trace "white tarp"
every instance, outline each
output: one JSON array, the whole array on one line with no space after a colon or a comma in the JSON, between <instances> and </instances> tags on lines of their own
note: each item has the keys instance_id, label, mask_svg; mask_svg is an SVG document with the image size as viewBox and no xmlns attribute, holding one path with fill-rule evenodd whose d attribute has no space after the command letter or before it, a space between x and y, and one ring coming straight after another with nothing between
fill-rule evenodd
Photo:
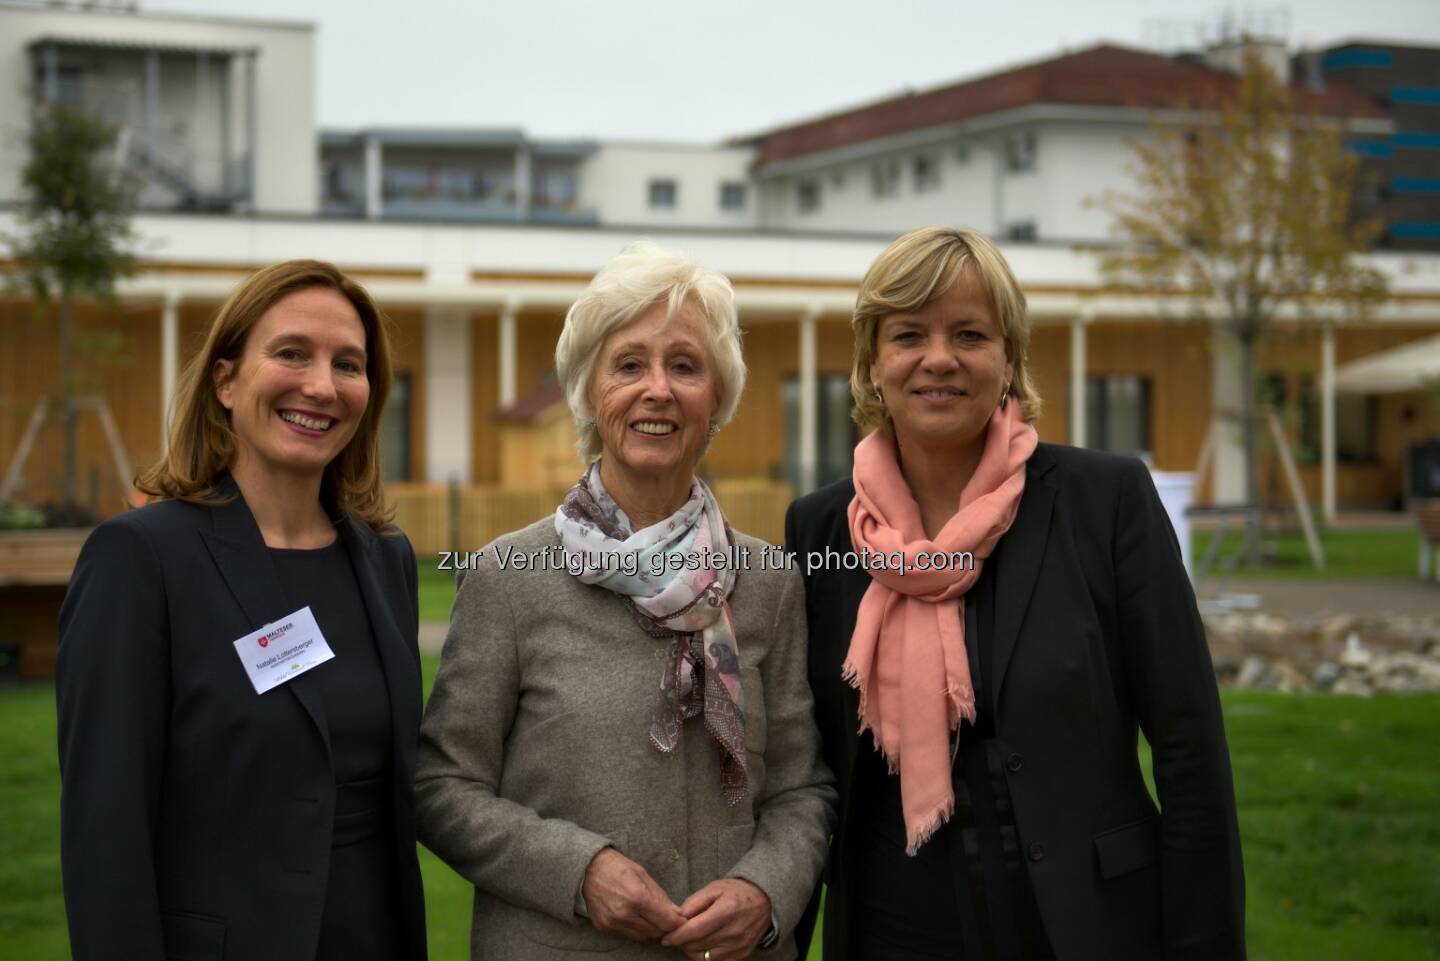
<instances>
[{"instance_id":1,"label":"white tarp","mask_svg":"<svg viewBox=\"0 0 1440 961\"><path fill-rule=\"evenodd\" d=\"M1338 392L1355 393L1391 393L1424 389L1440 383L1440 334L1367 356L1336 368L1336 388Z\"/></svg>"}]
</instances>

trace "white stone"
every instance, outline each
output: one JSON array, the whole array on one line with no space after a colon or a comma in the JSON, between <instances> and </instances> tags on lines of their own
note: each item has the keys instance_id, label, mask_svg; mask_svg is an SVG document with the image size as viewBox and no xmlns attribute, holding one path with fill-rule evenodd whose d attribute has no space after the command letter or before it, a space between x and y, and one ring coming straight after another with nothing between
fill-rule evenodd
<instances>
[{"instance_id":1,"label":"white stone","mask_svg":"<svg viewBox=\"0 0 1440 961\"><path fill-rule=\"evenodd\" d=\"M1259 657L1250 656L1244 662L1235 681L1236 686L1242 689L1252 689L1261 687L1265 680L1268 671L1267 666Z\"/></svg>"},{"instance_id":2,"label":"white stone","mask_svg":"<svg viewBox=\"0 0 1440 961\"><path fill-rule=\"evenodd\" d=\"M1336 694L1370 697L1374 694L1372 688L1362 680L1356 677L1347 675L1336 682L1331 689L1331 693Z\"/></svg>"},{"instance_id":3,"label":"white stone","mask_svg":"<svg viewBox=\"0 0 1440 961\"><path fill-rule=\"evenodd\" d=\"M1362 668L1370 664L1374 657L1373 653L1362 645L1358 633L1352 632L1347 639L1345 649L1340 658L1340 663L1347 667Z\"/></svg>"}]
</instances>

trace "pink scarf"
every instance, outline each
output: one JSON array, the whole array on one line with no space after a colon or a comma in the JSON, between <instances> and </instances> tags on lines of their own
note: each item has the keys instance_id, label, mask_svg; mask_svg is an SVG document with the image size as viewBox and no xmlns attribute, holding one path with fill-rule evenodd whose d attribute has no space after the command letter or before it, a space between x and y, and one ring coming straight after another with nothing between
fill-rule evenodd
<instances>
[{"instance_id":1,"label":"pink scarf","mask_svg":"<svg viewBox=\"0 0 1440 961\"><path fill-rule=\"evenodd\" d=\"M980 462L961 496L957 511L933 541L926 539L918 506L900 470L894 438L888 430L877 430L856 447L853 473L856 494L849 506L849 523L854 549L884 555L870 562L871 584L863 597L844 667L844 678L860 691L860 731L870 730L892 773L899 773L908 852L911 856L954 811L949 732L957 729L962 718L975 721L975 706L964 636L963 596L980 576L981 564L1014 521L1025 482L1025 465L1038 443L1034 428L1020 419L1019 403L1010 403L990 417ZM961 551L974 554L973 567L948 561Z\"/></svg>"}]
</instances>

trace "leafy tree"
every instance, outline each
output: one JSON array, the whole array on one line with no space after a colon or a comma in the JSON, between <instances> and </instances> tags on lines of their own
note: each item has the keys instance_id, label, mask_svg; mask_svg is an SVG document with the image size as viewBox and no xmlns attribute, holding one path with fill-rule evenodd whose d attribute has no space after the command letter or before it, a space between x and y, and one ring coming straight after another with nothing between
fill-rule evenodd
<instances>
[{"instance_id":1,"label":"leafy tree","mask_svg":"<svg viewBox=\"0 0 1440 961\"><path fill-rule=\"evenodd\" d=\"M1386 295L1384 276L1356 260L1378 231L1378 224L1355 217L1352 199L1358 180L1358 161L1346 145L1343 119L1318 115L1297 105L1288 88L1254 53L1246 54L1238 81L1204 105L1179 104L1177 115L1153 120L1149 137L1131 142L1136 176L1134 193L1108 192L1098 204L1112 215L1112 231L1126 243L1102 257L1102 269L1116 284L1190 296L1184 299L1195 315L1218 326L1238 349L1242 384L1241 414L1247 502L1252 509L1247 530L1248 564L1259 564L1259 540L1255 353L1266 331L1282 313L1309 320L1338 310L1357 316Z\"/></svg>"},{"instance_id":2,"label":"leafy tree","mask_svg":"<svg viewBox=\"0 0 1440 961\"><path fill-rule=\"evenodd\" d=\"M77 298L110 299L118 279L132 271L136 236L130 224L137 184L129 172L110 162L118 130L83 111L57 103L39 101L34 108L28 139L29 159L21 178L26 197L18 215L19 233L3 237L12 257L14 279L42 311L53 305L57 308L60 348L61 396L65 435L65 472L62 498L67 505L76 500L77 456L74 305Z\"/></svg>"}]
</instances>

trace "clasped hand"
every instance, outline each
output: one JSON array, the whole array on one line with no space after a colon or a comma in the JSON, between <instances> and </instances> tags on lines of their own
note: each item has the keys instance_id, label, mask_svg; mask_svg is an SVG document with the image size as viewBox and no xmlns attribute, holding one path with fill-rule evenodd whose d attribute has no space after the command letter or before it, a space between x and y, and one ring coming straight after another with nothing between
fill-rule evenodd
<instances>
[{"instance_id":1,"label":"clasped hand","mask_svg":"<svg viewBox=\"0 0 1440 961\"><path fill-rule=\"evenodd\" d=\"M751 956L770 925L770 903L767 895L757 886L741 879L725 878L710 883L676 906L643 867L611 847L600 851L588 866L581 891L594 928L638 941L660 940L664 946L679 949L692 961L707 961L741 961Z\"/></svg>"}]
</instances>

